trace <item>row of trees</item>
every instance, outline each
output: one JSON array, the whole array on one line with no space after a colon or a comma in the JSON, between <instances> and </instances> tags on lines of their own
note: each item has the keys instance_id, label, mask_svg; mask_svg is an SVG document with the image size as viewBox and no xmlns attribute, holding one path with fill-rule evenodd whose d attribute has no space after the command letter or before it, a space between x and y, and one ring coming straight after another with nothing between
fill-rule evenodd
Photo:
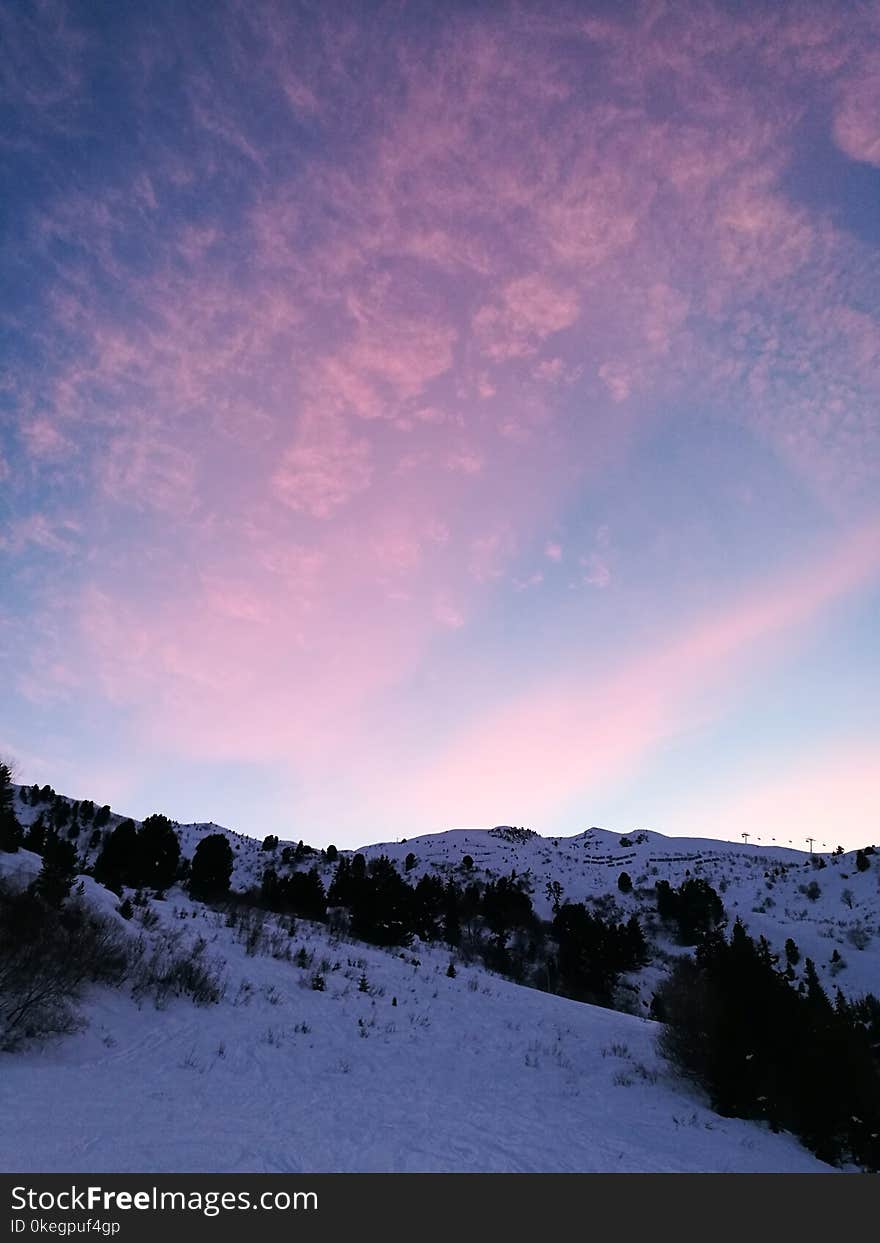
<instances>
[{"instance_id":1,"label":"row of trees","mask_svg":"<svg viewBox=\"0 0 880 1243\"><path fill-rule=\"evenodd\" d=\"M368 861L359 853L350 860L344 857L340 859L327 895L328 906L345 908L348 912L350 932L359 938L380 945L408 944L415 935L426 941L442 941L453 946L460 945L463 937L474 938L477 921L496 943L503 945L516 932L534 932L539 926L524 880L513 875L481 884L474 882L463 886L437 875L426 874L414 885L409 884L386 855Z\"/></svg>"},{"instance_id":2,"label":"row of trees","mask_svg":"<svg viewBox=\"0 0 880 1243\"><path fill-rule=\"evenodd\" d=\"M109 824L112 813L109 805L98 806L91 800L70 800L59 794L49 785L42 786L21 786L18 795L20 803L41 809L38 819L45 828L58 830L67 829L70 837L74 837L86 829L101 830ZM11 791L11 773L8 765L1 765L6 771L7 788Z\"/></svg>"},{"instance_id":3,"label":"row of trees","mask_svg":"<svg viewBox=\"0 0 880 1243\"><path fill-rule=\"evenodd\" d=\"M100 842L100 832L110 821L112 812L108 804L97 808L91 800L71 801L59 795L49 786L22 787L18 793L21 803L42 809L26 831L21 824L15 810L16 792L10 765L0 761L0 851L14 852L23 847L42 854L44 843L65 828L69 838L76 839L84 829L92 829L91 846Z\"/></svg>"},{"instance_id":4,"label":"row of trees","mask_svg":"<svg viewBox=\"0 0 880 1243\"><path fill-rule=\"evenodd\" d=\"M685 945L693 945L704 934L718 927L726 919L722 899L708 882L701 878L689 878L674 890L668 881L660 880L655 888L658 913L661 919L676 928L680 942Z\"/></svg>"},{"instance_id":5,"label":"row of trees","mask_svg":"<svg viewBox=\"0 0 880 1243\"><path fill-rule=\"evenodd\" d=\"M713 1108L723 1115L767 1120L772 1128L792 1131L821 1159L833 1163L849 1159L869 1169L880 1170L880 1002L872 995L850 1004L839 990L833 1005L820 985L813 961L806 959L803 982L795 988L764 938L754 942L737 919L728 941L717 931L703 935L693 956L681 959L655 997L654 1012L666 1025L660 1044L665 1054L707 1091Z\"/></svg>"},{"instance_id":6,"label":"row of trees","mask_svg":"<svg viewBox=\"0 0 880 1243\"><path fill-rule=\"evenodd\" d=\"M577 999L606 1005L611 1003L614 989L622 973L640 968L648 963L650 956L645 938L637 918L633 915L626 923L604 919L586 909L583 904L565 903L554 917L552 928L558 944L558 971L564 993Z\"/></svg>"},{"instance_id":7,"label":"row of trees","mask_svg":"<svg viewBox=\"0 0 880 1243\"><path fill-rule=\"evenodd\" d=\"M584 1000L609 1005L622 972L638 969L649 960L648 947L636 916L622 924L589 911L583 904L559 904L552 924L543 923L535 913L525 878L513 874L484 882L457 883L453 878L426 873L413 886L386 855L368 861L359 853L352 858L341 857L326 893L317 868L281 876L272 866L264 872L260 899L272 910L315 920L326 919L328 910L345 911L347 930L357 938L379 946L408 945L415 936L426 942L439 942L474 953L499 972Z\"/></svg>"},{"instance_id":8,"label":"row of trees","mask_svg":"<svg viewBox=\"0 0 880 1243\"><path fill-rule=\"evenodd\" d=\"M95 862L94 875L99 882L117 891L123 886L135 888L151 888L161 892L170 887L177 879L181 855L179 838L170 820L165 815L155 814L146 818L139 828L129 818L118 825L109 836Z\"/></svg>"},{"instance_id":9,"label":"row of trees","mask_svg":"<svg viewBox=\"0 0 880 1243\"><path fill-rule=\"evenodd\" d=\"M109 836L95 863L94 874L97 880L118 892L124 886L139 889L147 888L162 892L175 882L188 880L191 895L202 900L218 899L228 895L234 862L232 849L226 836L220 833L204 836L197 845L191 864L182 859L179 838L172 822L165 815L155 814L146 818L139 828L130 820L123 821Z\"/></svg>"},{"instance_id":10,"label":"row of trees","mask_svg":"<svg viewBox=\"0 0 880 1243\"><path fill-rule=\"evenodd\" d=\"M228 840L223 834L212 834L199 841L191 865L181 858L180 842L173 823L165 815L155 814L146 818L139 827L130 819L123 820L105 839L92 870L97 881L118 892L125 886L163 891L176 881L189 878L191 893L206 900L228 894L234 859ZM79 864L73 840L61 840L58 830L69 823L76 827L76 837L82 825L92 824L91 847L97 847L102 841L101 829L111 820L110 805L96 808L91 799L71 804L49 787L23 787L20 794L24 802L32 806L48 805L51 814L41 811L25 833L15 813L15 790L10 767L0 761L0 850L13 853L23 846L43 856L38 892L54 907L60 906L70 889Z\"/></svg>"}]
</instances>

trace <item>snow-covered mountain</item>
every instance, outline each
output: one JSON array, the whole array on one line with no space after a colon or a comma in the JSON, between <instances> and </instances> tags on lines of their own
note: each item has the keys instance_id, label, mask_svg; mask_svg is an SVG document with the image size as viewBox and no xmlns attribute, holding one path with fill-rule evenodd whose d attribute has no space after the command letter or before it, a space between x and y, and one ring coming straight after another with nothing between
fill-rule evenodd
<instances>
[{"instance_id":1,"label":"snow-covered mountain","mask_svg":"<svg viewBox=\"0 0 880 1243\"><path fill-rule=\"evenodd\" d=\"M720 893L731 921L739 916L753 937L764 936L780 954L789 936L797 942L803 958L812 957L825 984L853 996L880 989L880 860L862 873L856 868L856 853L812 855L788 848L705 839L676 838L645 830L622 834L593 827L574 836L546 838L503 826L488 830L457 830L362 848L368 858L387 853L403 871L407 854L416 856L410 879L430 871L459 872L464 855L472 857L477 877L530 873L533 903L539 914L550 918L553 900L547 886L559 882L562 902L600 902L610 894L625 918L634 912L663 939L656 922L655 884L663 878L676 887L689 877L702 877ZM617 886L621 872L627 872L633 883L632 893L622 893ZM831 958L837 949L843 964Z\"/></svg>"},{"instance_id":2,"label":"snow-covered mountain","mask_svg":"<svg viewBox=\"0 0 880 1243\"><path fill-rule=\"evenodd\" d=\"M622 833L591 827L571 837L547 837L509 825L488 829L460 829L365 845L359 850L368 859L387 855L413 884L425 873L482 880L511 874L527 876L536 913L549 919L553 904L547 885L560 884L562 902L601 902L611 896L625 918L634 913L654 926L656 910L654 887L661 878L676 886L689 877L703 877L721 894L730 919L740 918L754 937L764 935L778 953L789 936L796 940L802 956L814 959L824 985L853 996L880 989L880 853L864 873L856 869L856 852L811 854L787 847L709 839L677 838L646 829ZM191 858L199 841L208 834L223 833L229 840L234 854L233 889L257 888L268 865L280 871L316 866L327 885L336 868L323 851L309 849L298 861L283 862L285 848L295 849L297 842L281 840L273 850L264 851L261 839L209 822L175 823L183 857ZM85 825L76 842L85 860L93 862L99 847L89 847L90 830ZM30 825L44 807L18 803L15 809L23 826ZM622 871L633 881L632 893L620 893L617 882ZM128 817L112 812L106 828L110 830ZM464 869L461 862L469 855L474 869ZM338 855L352 857L358 850L339 850Z\"/></svg>"},{"instance_id":3,"label":"snow-covered mountain","mask_svg":"<svg viewBox=\"0 0 880 1243\"><path fill-rule=\"evenodd\" d=\"M116 895L84 876L84 897L117 922L123 935L153 941L169 937L209 961L225 991L215 1006L133 1000L126 990L94 987L83 1005L87 1026L74 1035L0 1055L0 1167L6 1170L127 1171L788 1171L829 1170L788 1134L773 1134L762 1124L721 1117L657 1054L657 1025L644 1017L654 987L677 952L656 919L655 883L702 876L722 894L726 909L780 951L789 936L815 961L824 982L853 996L880 991L880 863L858 871L853 853L815 857L783 848L590 829L569 838L545 838L518 829L457 830L362 848L366 858L388 855L411 882L430 872L459 878L526 877L537 913L549 918L555 901L583 902L638 915L657 951L650 967L629 977L628 1013L595 1007L514 984L438 945L384 950L343 939L326 926L245 908L236 915L193 901L179 886L122 920ZM281 862L287 842L265 849L260 841L213 824L176 825L185 857L211 832L228 835L235 857L233 889L258 887L264 868L316 867L328 883L336 864L323 852L301 853L297 862ZM14 884L24 884L39 871L40 857L25 850L0 857L0 870ZM87 864L95 858L94 831L85 825L76 842ZM40 806L22 803L15 808L25 826L38 817ZM633 880L630 893L617 887L621 871Z\"/></svg>"}]
</instances>

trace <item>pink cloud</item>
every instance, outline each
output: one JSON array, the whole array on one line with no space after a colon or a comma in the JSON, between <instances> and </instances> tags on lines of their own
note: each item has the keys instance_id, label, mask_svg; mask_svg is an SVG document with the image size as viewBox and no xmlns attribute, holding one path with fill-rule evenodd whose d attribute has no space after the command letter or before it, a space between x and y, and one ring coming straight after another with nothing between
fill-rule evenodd
<instances>
[{"instance_id":1,"label":"pink cloud","mask_svg":"<svg viewBox=\"0 0 880 1243\"><path fill-rule=\"evenodd\" d=\"M496 362L527 356L534 353L542 341L574 323L581 311L575 291L548 282L544 277L535 274L515 280L505 286L497 302L483 306L475 315L473 321L474 334L484 354Z\"/></svg>"},{"instance_id":2,"label":"pink cloud","mask_svg":"<svg viewBox=\"0 0 880 1243\"><path fill-rule=\"evenodd\" d=\"M5 106L11 115L18 112L31 121L37 117L42 132L73 132L79 122L86 55L91 41L67 8L56 0L45 0L25 11L0 13L0 40L4 48L3 76L0 82ZM9 124L0 142L12 145L15 129Z\"/></svg>"},{"instance_id":3,"label":"pink cloud","mask_svg":"<svg viewBox=\"0 0 880 1243\"><path fill-rule=\"evenodd\" d=\"M540 586L544 580L544 575L539 571L534 573L525 579L515 579L513 583L514 589L518 592L529 590L534 587Z\"/></svg>"},{"instance_id":4,"label":"pink cloud","mask_svg":"<svg viewBox=\"0 0 880 1243\"><path fill-rule=\"evenodd\" d=\"M75 453L74 445L55 422L45 417L37 417L23 423L20 428L20 434L29 453L38 459L58 459Z\"/></svg>"},{"instance_id":5,"label":"pink cloud","mask_svg":"<svg viewBox=\"0 0 880 1243\"><path fill-rule=\"evenodd\" d=\"M880 167L880 57L872 63L868 62L860 74L845 81L834 115L833 126L834 137L841 150L851 159Z\"/></svg>"},{"instance_id":6,"label":"pink cloud","mask_svg":"<svg viewBox=\"0 0 880 1243\"><path fill-rule=\"evenodd\" d=\"M615 402L623 402L629 397L633 387L633 371L631 367L619 362L608 361L601 364L598 370L598 375Z\"/></svg>"},{"instance_id":7,"label":"pink cloud","mask_svg":"<svg viewBox=\"0 0 880 1243\"><path fill-rule=\"evenodd\" d=\"M35 546L45 551L70 555L79 550L80 545L81 525L74 518L55 518L43 513L33 513L26 518L18 519L9 524L7 535L0 534L0 548L19 554L30 546Z\"/></svg>"},{"instance_id":8,"label":"pink cloud","mask_svg":"<svg viewBox=\"0 0 880 1243\"><path fill-rule=\"evenodd\" d=\"M181 130L199 134L191 149L146 151L128 180L61 194L29 223L34 248L53 273L38 340L46 359L10 382L34 481L78 487L85 472L100 485L76 516L93 559L77 605L55 603L61 631L72 614L81 626L52 668L87 668L110 700L133 707L145 732L158 739L167 721L183 754L232 753L246 732L250 756L338 758L360 722L505 590L539 584L517 555L566 527L565 513L647 436L678 430L681 409L704 410L814 492L832 514L875 505L878 465L878 325L862 281L863 251L825 219L796 206L785 186L804 96L833 113L836 140L852 158L874 162L873 88L858 47L868 45L864 15L760 13L647 4L629 19L519 8L505 22L453 15L432 47L394 46L393 71L375 47L372 23L344 20L344 35L302 51L280 10L236 14L250 51L234 45L229 77L193 81ZM674 725L701 681L822 607L806 579L744 599L735 619L703 618L681 643L661 634L657 652L591 687L585 674L501 712L494 701L473 755L487 747L488 797L502 789L506 745L541 789L571 790L584 774L626 771ZM273 91L281 140L291 112L321 140L273 173L236 96L237 73L253 74L254 55ZM566 533L566 563L594 587L608 587L617 562L601 541L586 549ZM71 43L58 90L17 77L14 95L59 118L80 62ZM241 220L205 193L193 220L166 211L178 188L229 184L244 204ZM165 47L140 49L145 101L170 65ZM73 534L37 526L18 532L17 550ZM139 571L133 572L113 533L135 523ZM448 764L476 790L476 774L453 748ZM150 583L148 567L168 566L169 582ZM831 560L816 568L844 593ZM561 541L544 547L549 563L563 561ZM133 235L151 264L130 258ZM597 90L582 89L587 62ZM123 310L107 289L126 291Z\"/></svg>"},{"instance_id":9,"label":"pink cloud","mask_svg":"<svg viewBox=\"0 0 880 1243\"><path fill-rule=\"evenodd\" d=\"M845 242L799 212L779 189L792 111L768 108L735 78L722 81L715 50L762 59L778 74L791 57L819 79L833 72L849 37L841 20L740 19L714 11L685 22L668 10L630 23L555 16L550 25L522 13L509 29L457 22L427 65L401 50L407 109L387 108L358 169L317 163L255 195L244 239L254 258L245 282L226 258L222 226L185 223L155 239L159 261L154 276L130 281L135 315L120 325L86 283L57 296L58 317L88 348L56 374L49 401L66 420L94 420L95 390L111 395L118 420L137 422L145 399L169 421L167 443L179 441L173 420L196 414L243 443L297 421L307 407L345 419L391 420L411 430L427 409L436 423L472 417L471 403L504 401L497 433L526 452L538 422L555 416L569 384L582 400L634 407L636 397L704 393L727 402L835 506L835 497L876 455L867 418L856 431L835 424L832 401L867 409L877 399L877 377L862 369L856 402L795 399L796 371L782 376L777 361L803 355L846 378L849 348L836 338L826 309L843 298L826 287L810 296L808 270L847 263ZM82 241L104 273L127 278L115 244L128 228L131 196L149 218L167 170L157 168L109 194L56 205L43 220L47 236ZM582 99L569 61L555 54L550 27L577 48L600 47L606 71L631 82L628 106ZM264 31L266 71L303 101L320 99L328 65L300 63L283 39ZM230 120L231 97L206 101L203 83L193 97L194 114L230 152L247 150L246 122L220 133ZM647 104L650 84L671 72L694 88L674 121L656 119ZM766 306L739 356L732 329L748 297ZM474 460L491 458L491 436L469 447ZM478 123L489 111L500 120L491 133ZM517 368L528 357L532 375L524 384ZM745 376L751 391L748 407L738 397ZM454 283L436 282L438 270L457 273ZM754 340L765 353L757 362L749 354ZM354 24L353 47L366 37Z\"/></svg>"},{"instance_id":10,"label":"pink cloud","mask_svg":"<svg viewBox=\"0 0 880 1243\"><path fill-rule=\"evenodd\" d=\"M510 528L504 527L498 530L476 537L470 542L469 572L472 578L479 583L500 579L503 575L516 550L515 536Z\"/></svg>"},{"instance_id":11,"label":"pink cloud","mask_svg":"<svg viewBox=\"0 0 880 1243\"><path fill-rule=\"evenodd\" d=\"M113 441L105 458L99 464L99 479L101 486L113 501L136 508L149 508L181 517L191 513L195 505L196 465L192 455L170 441L159 431L145 426L133 435L123 434Z\"/></svg>"},{"instance_id":12,"label":"pink cloud","mask_svg":"<svg viewBox=\"0 0 880 1243\"><path fill-rule=\"evenodd\" d=\"M612 577L611 570L605 560L599 554L593 553L579 560L584 568L583 581L588 585L603 589L610 584Z\"/></svg>"},{"instance_id":13,"label":"pink cloud","mask_svg":"<svg viewBox=\"0 0 880 1243\"><path fill-rule=\"evenodd\" d=\"M451 453L447 459L448 469L470 475L477 475L482 471L484 463L482 456L476 452L464 449Z\"/></svg>"},{"instance_id":14,"label":"pink cloud","mask_svg":"<svg viewBox=\"0 0 880 1243\"><path fill-rule=\"evenodd\" d=\"M273 479L275 495L286 507L325 519L360 493L369 488L373 474L370 445L364 437L352 437L341 424L319 423L300 435L284 453Z\"/></svg>"},{"instance_id":15,"label":"pink cloud","mask_svg":"<svg viewBox=\"0 0 880 1243\"><path fill-rule=\"evenodd\" d=\"M247 582L239 582L210 575L204 575L202 581L206 606L211 610L215 611L233 620L249 623L259 622L265 619L265 607L263 602Z\"/></svg>"}]
</instances>

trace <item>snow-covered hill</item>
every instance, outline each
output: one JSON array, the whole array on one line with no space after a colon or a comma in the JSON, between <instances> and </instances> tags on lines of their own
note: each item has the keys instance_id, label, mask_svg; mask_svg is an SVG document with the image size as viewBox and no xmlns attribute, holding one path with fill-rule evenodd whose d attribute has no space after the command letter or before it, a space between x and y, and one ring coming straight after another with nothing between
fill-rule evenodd
<instances>
[{"instance_id":1,"label":"snow-covered hill","mask_svg":"<svg viewBox=\"0 0 880 1243\"><path fill-rule=\"evenodd\" d=\"M88 1025L78 1034L0 1057L0 1168L12 1170L288 1171L381 1170L711 1171L827 1169L789 1136L772 1134L761 1124L718 1117L696 1089L682 1082L655 1051L657 1025L642 1017L655 987L678 948L656 917L655 883L701 876L721 893L727 912L780 950L789 936L815 961L825 984L854 996L880 991L880 855L859 872L853 853L815 857L781 847L672 838L644 830L624 835L593 828L566 839L498 828L459 830L363 847L365 857L388 855L411 882L428 873L485 880L512 873L527 877L536 911L549 918L554 901L580 901L638 916L655 948L653 964L629 980L631 1014L597 1008L513 984L437 945L385 951L341 939L325 926L249 910L234 919L192 900L178 887L119 925L127 934L151 940L172 932L186 945L204 939L206 955L226 980L222 1001L202 1009L180 999L160 1010L119 990L93 988L84 1007ZM328 884L336 867L324 851L286 851L213 824L175 825L187 858L207 833L227 834L235 854L234 889L258 887L265 868L317 867ZM40 858L24 850L0 857L0 869L22 885L37 873ZM83 897L116 919L117 897L85 876ZM100 847L87 823L75 839L87 865ZM39 804L15 807L25 826L40 814ZM617 887L623 870L633 880L631 893Z\"/></svg>"},{"instance_id":2,"label":"snow-covered hill","mask_svg":"<svg viewBox=\"0 0 880 1243\"><path fill-rule=\"evenodd\" d=\"M824 987L854 997L880 990L880 851L871 857L871 866L863 873L856 868L856 852L811 854L784 846L672 837L644 829L621 834L594 827L570 837L548 837L508 825L487 829L458 829L361 847L367 859L388 855L413 884L426 873L484 880L512 873L528 877L536 913L549 919L554 901L547 886L559 883L562 901L608 904L613 899L625 919L635 912L666 953L681 952L667 941L656 919L655 884L664 879L676 886L689 877L702 877L720 893L730 920L740 917L752 936L764 936L779 955L789 937L797 943L803 961L813 959ZM285 847L292 849L298 844L281 840L275 850L265 851L259 838L209 822L175 824L184 857L191 858L200 839L208 834L221 833L229 838L234 857L233 888L243 891L259 887L265 868L270 865L282 874L291 869L316 866L328 886L336 866L319 850L310 850L299 860L284 864ZM93 863L99 848L89 846L91 834L85 825L76 843L85 861ZM649 971L640 984L638 1005L646 1011L657 976ZM15 809L23 825L29 825L45 808L19 802ZM616 882L624 870L634 883L632 893L621 893ZM112 812L106 830L111 830L126 817ZM466 856L473 860L473 869L462 867ZM406 872L408 855L416 860Z\"/></svg>"},{"instance_id":3,"label":"snow-covered hill","mask_svg":"<svg viewBox=\"0 0 880 1243\"><path fill-rule=\"evenodd\" d=\"M87 1009L89 1024L84 1032L38 1048L0 1056L0 1167L8 1171L688 1171L827 1171L790 1136L774 1135L758 1124L720 1118L671 1073L654 1048L655 1023L516 986L477 967L460 966L449 978L450 952L421 946L393 953L337 941L323 927L300 922L292 938L270 915L258 952L248 955L243 932L227 925L225 917L175 892L153 906L163 927L206 939L210 957L222 961L227 992L219 1004L200 1009L181 999L160 1011L117 990L93 990ZM316 973L324 980L323 992L311 987Z\"/></svg>"},{"instance_id":4,"label":"snow-covered hill","mask_svg":"<svg viewBox=\"0 0 880 1243\"><path fill-rule=\"evenodd\" d=\"M416 857L409 879L434 871L462 876L462 858L473 858L473 873L478 879L511 873L530 875L533 903L539 914L549 918L553 908L547 884L560 883L562 901L595 903L611 895L625 918L634 913L664 942L663 934L656 922L655 884L662 879L676 887L689 877L702 877L720 893L730 920L739 917L753 936L765 936L779 954L789 936L796 941L803 957L813 958L824 984L853 996L880 989L880 853L871 856L871 866L862 873L856 868L855 852L815 855L787 848L701 839L675 838L644 830L622 835L593 827L570 838L534 836L501 826L491 830L457 830L362 848L367 858L387 853L403 872L408 854ZM617 880L626 871L633 883L632 893L620 893ZM831 960L836 949L843 963Z\"/></svg>"}]
</instances>

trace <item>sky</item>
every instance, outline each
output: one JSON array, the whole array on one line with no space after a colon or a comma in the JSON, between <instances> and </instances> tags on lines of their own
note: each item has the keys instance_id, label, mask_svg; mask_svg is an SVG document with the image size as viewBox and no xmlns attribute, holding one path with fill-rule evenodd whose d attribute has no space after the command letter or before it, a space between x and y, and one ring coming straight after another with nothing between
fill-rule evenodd
<instances>
[{"instance_id":1,"label":"sky","mask_svg":"<svg viewBox=\"0 0 880 1243\"><path fill-rule=\"evenodd\" d=\"M353 3L19 0L0 9L0 753L14 759L19 777L140 816L154 812L344 848L457 827L515 823L552 835L603 827L817 845L853 847L880 839L880 3Z\"/></svg>"}]
</instances>

